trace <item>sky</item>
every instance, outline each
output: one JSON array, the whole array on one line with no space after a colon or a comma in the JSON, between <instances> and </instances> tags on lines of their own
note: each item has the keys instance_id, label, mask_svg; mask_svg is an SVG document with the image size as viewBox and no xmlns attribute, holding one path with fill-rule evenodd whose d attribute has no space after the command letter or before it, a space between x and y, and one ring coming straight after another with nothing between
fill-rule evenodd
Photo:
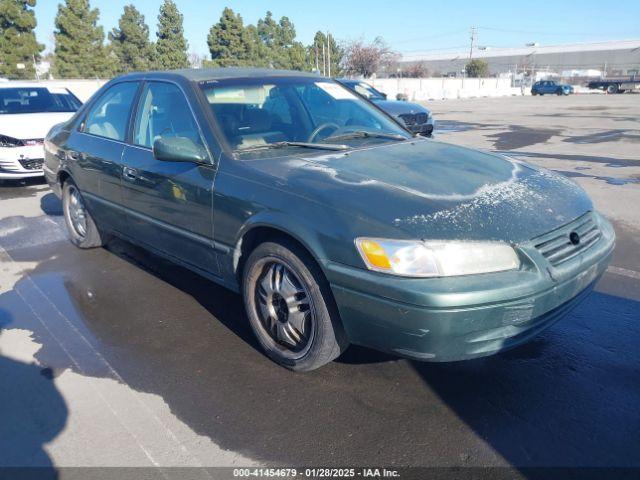
<instances>
[{"instance_id":1,"label":"sky","mask_svg":"<svg viewBox=\"0 0 640 480\"><path fill-rule=\"evenodd\" d=\"M435 53L468 49L470 38L469 29L473 26L478 28L476 46L515 47L534 42L545 45L640 38L640 0L618 0L606 2L599 0L534 0L522 1L412 0L272 0L268 2L256 0L175 0L184 17L185 32L191 51L203 55L208 53L206 38L211 25L217 22L224 7L229 7L241 14L246 23L254 23L265 14L266 10L271 10L276 18L285 15L292 20L296 28L299 40L308 45L317 30L329 31L337 40L346 41L359 39L370 40L380 35L395 51L409 55L419 52ZM116 25L125 5L133 3L143 13L155 39L158 10L161 0L91 0L91 5L100 9L100 23L107 33ZM59 0L38 0L35 9L38 22L36 33L39 41L47 46L47 51L53 48L54 20Z\"/></svg>"}]
</instances>

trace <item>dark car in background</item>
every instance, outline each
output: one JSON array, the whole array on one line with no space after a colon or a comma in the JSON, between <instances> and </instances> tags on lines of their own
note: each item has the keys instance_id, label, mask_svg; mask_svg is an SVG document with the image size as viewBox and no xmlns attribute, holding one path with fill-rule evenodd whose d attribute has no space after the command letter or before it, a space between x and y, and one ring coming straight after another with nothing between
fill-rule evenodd
<instances>
[{"instance_id":1,"label":"dark car in background","mask_svg":"<svg viewBox=\"0 0 640 480\"><path fill-rule=\"evenodd\" d=\"M338 82L373 102L380 108L388 114L392 116L405 125L412 133L427 136L431 136L435 127L435 121L430 110L419 104L400 100L393 101L387 99L387 95L379 91L369 84L361 80L349 79L337 79Z\"/></svg>"},{"instance_id":2,"label":"dark car in background","mask_svg":"<svg viewBox=\"0 0 640 480\"><path fill-rule=\"evenodd\" d=\"M45 175L54 192L62 198L64 217L72 243L81 248L100 247L112 234L136 243L242 294L249 323L264 351L276 362L295 371L313 370L337 357L351 342L419 360L450 361L489 355L525 342L563 316L588 293L611 259L615 236L611 225L594 210L591 200L579 186L560 175L500 156L414 136L369 102L334 81L312 74L264 69L217 69L129 74L109 81L71 120L52 128L45 140Z\"/></svg>"},{"instance_id":3,"label":"dark car in background","mask_svg":"<svg viewBox=\"0 0 640 480\"><path fill-rule=\"evenodd\" d=\"M546 94L567 95L574 93L574 88L570 85L566 84L562 84L551 80L546 80L540 81L534 83L531 89L531 93L533 96Z\"/></svg>"}]
</instances>

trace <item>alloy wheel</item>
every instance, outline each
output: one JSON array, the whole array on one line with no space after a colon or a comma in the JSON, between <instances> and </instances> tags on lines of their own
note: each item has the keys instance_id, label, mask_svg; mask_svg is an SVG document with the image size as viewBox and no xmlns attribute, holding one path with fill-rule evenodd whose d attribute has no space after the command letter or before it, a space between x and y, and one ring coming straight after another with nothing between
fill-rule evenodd
<instances>
[{"instance_id":1,"label":"alloy wheel","mask_svg":"<svg viewBox=\"0 0 640 480\"><path fill-rule=\"evenodd\" d=\"M271 259L263 263L262 270L255 287L257 312L264 329L271 339L275 343L282 349L297 354L302 354L307 350L311 342L314 331L314 312L312 300L305 285L291 269L279 260Z\"/></svg>"},{"instance_id":2,"label":"alloy wheel","mask_svg":"<svg viewBox=\"0 0 640 480\"><path fill-rule=\"evenodd\" d=\"M78 190L74 185L69 188L69 196L68 200L67 211L71 225L75 232L78 236L84 238L87 232L87 219L85 206L81 196Z\"/></svg>"}]
</instances>

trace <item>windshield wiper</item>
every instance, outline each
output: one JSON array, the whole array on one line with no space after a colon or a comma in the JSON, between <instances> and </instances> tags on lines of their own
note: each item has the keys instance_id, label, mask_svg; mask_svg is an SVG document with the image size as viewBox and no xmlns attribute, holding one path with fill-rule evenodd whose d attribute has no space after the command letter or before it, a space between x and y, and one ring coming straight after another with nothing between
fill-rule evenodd
<instances>
[{"instance_id":1,"label":"windshield wiper","mask_svg":"<svg viewBox=\"0 0 640 480\"><path fill-rule=\"evenodd\" d=\"M400 134L389 133L385 132L374 132L363 130L359 130L340 135L327 137L325 140L331 139L332 140L340 139L363 138L380 138L396 140L401 141L408 140L408 138Z\"/></svg>"},{"instance_id":2,"label":"windshield wiper","mask_svg":"<svg viewBox=\"0 0 640 480\"><path fill-rule=\"evenodd\" d=\"M319 143L302 142L292 141L283 141L260 145L236 150L237 153L241 153L266 149L276 149L290 146L316 149L338 151L349 149L348 145Z\"/></svg>"}]
</instances>

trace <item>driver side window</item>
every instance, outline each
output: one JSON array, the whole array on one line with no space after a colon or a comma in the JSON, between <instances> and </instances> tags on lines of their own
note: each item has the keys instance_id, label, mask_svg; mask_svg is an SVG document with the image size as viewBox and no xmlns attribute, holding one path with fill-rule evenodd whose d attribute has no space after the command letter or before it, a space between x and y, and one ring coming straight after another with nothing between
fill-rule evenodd
<instances>
[{"instance_id":1,"label":"driver side window","mask_svg":"<svg viewBox=\"0 0 640 480\"><path fill-rule=\"evenodd\" d=\"M159 82L151 82L146 84L142 93L136 117L133 138L133 143L140 146L152 148L155 140L161 137L177 137L188 138L198 145L204 147L197 124L182 91L174 84Z\"/></svg>"}]
</instances>

